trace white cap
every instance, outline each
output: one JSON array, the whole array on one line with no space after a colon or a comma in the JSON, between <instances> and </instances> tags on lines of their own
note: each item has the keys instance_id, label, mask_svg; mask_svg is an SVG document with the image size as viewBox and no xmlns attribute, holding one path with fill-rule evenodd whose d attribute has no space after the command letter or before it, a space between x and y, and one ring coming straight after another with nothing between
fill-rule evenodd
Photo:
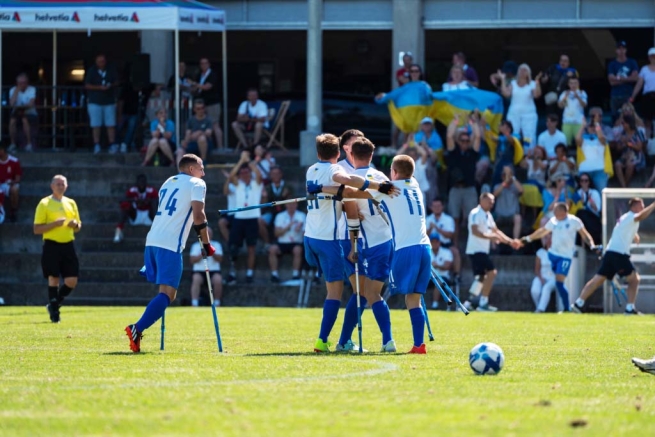
<instances>
[{"instance_id":1,"label":"white cap","mask_svg":"<svg viewBox=\"0 0 655 437\"><path fill-rule=\"evenodd\" d=\"M655 55L655 47L651 47L653 48L650 48L648 52L648 56L652 56Z\"/></svg>"},{"instance_id":2,"label":"white cap","mask_svg":"<svg viewBox=\"0 0 655 437\"><path fill-rule=\"evenodd\" d=\"M421 120L421 124L422 124L426 123L433 124L433 119L430 117L426 117Z\"/></svg>"}]
</instances>

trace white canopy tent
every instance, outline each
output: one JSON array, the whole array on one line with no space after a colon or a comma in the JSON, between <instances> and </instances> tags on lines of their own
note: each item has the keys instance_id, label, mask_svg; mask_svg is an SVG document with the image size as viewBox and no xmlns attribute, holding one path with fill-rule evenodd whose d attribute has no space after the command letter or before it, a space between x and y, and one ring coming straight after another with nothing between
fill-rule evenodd
<instances>
[{"instance_id":1,"label":"white canopy tent","mask_svg":"<svg viewBox=\"0 0 655 437\"><path fill-rule=\"evenodd\" d=\"M222 32L223 112L224 144L227 144L227 54L225 12L205 4L191 0L181 0L163 1L159 0L99 1L74 0L64 1L44 0L28 1L3 0L0 4L0 49L3 31L51 31L53 35L53 80L52 101L57 103L57 31L83 31L89 33L93 31L115 31L168 30L174 32L175 52L175 76L180 60L179 31L207 32ZM176 81L175 102L176 143L180 145L180 96L179 81ZM0 53L0 84L2 84L2 57ZM2 109L0 105L0 133L2 130ZM53 110L53 121L56 116ZM53 134L53 148L55 139Z\"/></svg>"}]
</instances>

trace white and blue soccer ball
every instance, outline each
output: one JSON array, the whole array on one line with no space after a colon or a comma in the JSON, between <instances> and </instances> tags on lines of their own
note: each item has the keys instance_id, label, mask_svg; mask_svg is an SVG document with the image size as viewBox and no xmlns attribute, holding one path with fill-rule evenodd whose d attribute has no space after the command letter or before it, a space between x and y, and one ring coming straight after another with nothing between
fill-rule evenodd
<instances>
[{"instance_id":1,"label":"white and blue soccer ball","mask_svg":"<svg viewBox=\"0 0 655 437\"><path fill-rule=\"evenodd\" d=\"M504 354L501 348L497 345L493 343L480 343L473 347L469 355L469 363L472 370L478 375L493 375L497 374L502 370L504 363Z\"/></svg>"}]
</instances>

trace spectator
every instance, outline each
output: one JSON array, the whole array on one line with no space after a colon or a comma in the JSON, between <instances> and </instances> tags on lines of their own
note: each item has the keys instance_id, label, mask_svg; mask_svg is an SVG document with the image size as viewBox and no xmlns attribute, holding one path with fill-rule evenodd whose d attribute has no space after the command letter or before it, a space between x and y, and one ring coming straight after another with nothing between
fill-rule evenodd
<instances>
[{"instance_id":1,"label":"spectator","mask_svg":"<svg viewBox=\"0 0 655 437\"><path fill-rule=\"evenodd\" d=\"M426 222L427 234L432 236L436 235L440 241L440 246L445 249L449 249L452 252L453 262L452 268L454 275L455 282L459 280L459 275L461 271L461 255L456 243L453 242L456 228L455 220L450 216L444 212L444 206L443 199L439 197L435 197L431 204L431 208L432 214L427 217Z\"/></svg>"},{"instance_id":2,"label":"spectator","mask_svg":"<svg viewBox=\"0 0 655 437\"><path fill-rule=\"evenodd\" d=\"M152 138L148 145L145 157L142 166L147 166L154 155L157 151L161 151L168 160L170 160L171 165L175 165L175 160L171 145L173 142L173 136L175 131L175 127L173 121L167 119L166 115L167 111L164 109L160 109L157 113L157 119L151 122L150 127Z\"/></svg>"},{"instance_id":3,"label":"spectator","mask_svg":"<svg viewBox=\"0 0 655 437\"><path fill-rule=\"evenodd\" d=\"M292 279L296 280L300 279L300 271L302 266L303 256L304 226L305 228L306 215L302 212L297 210L297 203L294 202L285 204L286 211L280 213L275 217L274 228L274 233L277 240L277 244L271 245L268 252L269 256L269 266L271 270L271 282L276 283L280 282L278 267L279 257L286 254L293 255L292 268Z\"/></svg>"},{"instance_id":4,"label":"spectator","mask_svg":"<svg viewBox=\"0 0 655 437\"><path fill-rule=\"evenodd\" d=\"M175 91L176 81L179 82L181 106L179 107L183 108L186 107L186 103L191 97L191 93L193 81L190 78L186 73L186 63L181 61L178 66L178 72L177 77L175 74L171 76L168 82L167 87L173 95ZM219 112L220 114L220 107Z\"/></svg>"},{"instance_id":5,"label":"spectator","mask_svg":"<svg viewBox=\"0 0 655 437\"><path fill-rule=\"evenodd\" d=\"M613 128L608 125L603 123L603 118L604 114L601 107L596 106L591 108L590 106L588 116L590 120L597 120L600 125L601 125L601 129L607 141L610 142L614 140Z\"/></svg>"},{"instance_id":6,"label":"spectator","mask_svg":"<svg viewBox=\"0 0 655 437\"><path fill-rule=\"evenodd\" d=\"M436 185L436 178L432 181L428 180L427 169L429 167L434 167L434 162L431 150L425 146L406 143L402 148L398 150L397 155L401 155L406 154L414 159L415 165L415 169L413 177L417 180L424 196L424 205L427 204L426 199L430 199L429 195L436 190L438 195L438 189Z\"/></svg>"},{"instance_id":7,"label":"spectator","mask_svg":"<svg viewBox=\"0 0 655 437\"><path fill-rule=\"evenodd\" d=\"M455 220L456 226L454 241L458 241L460 218L465 221L470 211L477 206L477 191L475 187L476 164L479 158L480 142L479 125L469 118L472 135L467 130L457 132L457 126L460 118L456 115L448 127L447 134L447 143L446 163L448 167L449 182L448 207L450 214Z\"/></svg>"},{"instance_id":8,"label":"spectator","mask_svg":"<svg viewBox=\"0 0 655 437\"><path fill-rule=\"evenodd\" d=\"M223 187L223 194L227 199L227 209L234 209L236 204L236 186L232 184L228 173L222 170L225 181ZM229 240L229 230L234 217L234 213L227 214L222 214L219 219L218 225L223 241L227 243Z\"/></svg>"},{"instance_id":9,"label":"spectator","mask_svg":"<svg viewBox=\"0 0 655 437\"><path fill-rule=\"evenodd\" d=\"M514 130L512 123L507 120L503 120L500 125L499 130L500 134L497 139L495 162L492 178L492 187L499 183L503 180L502 174L505 166L510 166L513 171L516 152L517 148L521 148L519 141L513 136Z\"/></svg>"},{"instance_id":10,"label":"spectator","mask_svg":"<svg viewBox=\"0 0 655 437\"><path fill-rule=\"evenodd\" d=\"M450 276L450 271L453 265L453 252L442 245L439 234L430 234L431 252L431 265L437 272L441 278L442 278L450 284L452 284ZM439 290L435 287L433 291L432 309L438 309L438 301L440 294Z\"/></svg>"},{"instance_id":11,"label":"spectator","mask_svg":"<svg viewBox=\"0 0 655 437\"><path fill-rule=\"evenodd\" d=\"M283 170L278 166L273 166L270 171L270 183L265 188L265 194L266 202L278 201L291 198L291 193L289 188L283 178ZM266 225L269 226L273 224L277 215L284 209L281 205L270 207L262 210L262 218Z\"/></svg>"},{"instance_id":12,"label":"spectator","mask_svg":"<svg viewBox=\"0 0 655 437\"><path fill-rule=\"evenodd\" d=\"M191 153L198 153L202 160L205 161L210 147L209 139L212 134L212 120L206 114L205 102L200 99L196 99L193 106L194 114L187 122L187 128L184 140L176 152L178 156L178 161L184 154ZM190 147L195 144L197 147Z\"/></svg>"},{"instance_id":13,"label":"spectator","mask_svg":"<svg viewBox=\"0 0 655 437\"><path fill-rule=\"evenodd\" d=\"M561 131L557 129L559 118L557 114L552 113L547 116L546 123L547 129L538 136L537 145L543 147L546 152L547 159L551 160L556 158L555 148L558 144L562 144L566 145L567 143L566 135Z\"/></svg>"},{"instance_id":14,"label":"spectator","mask_svg":"<svg viewBox=\"0 0 655 437\"><path fill-rule=\"evenodd\" d=\"M199 242L195 241L190 248L189 259L192 266L191 303L192 307L198 307L201 288L203 284L208 286L207 281L206 267L203 258L202 249ZM222 246L216 241L212 240L213 236L213 230L208 227L207 230L210 243L216 250L214 254L207 258L207 268L212 285L213 297L213 303L215 307L219 307L221 303L222 293L222 289L221 262L223 257Z\"/></svg>"},{"instance_id":15,"label":"spectator","mask_svg":"<svg viewBox=\"0 0 655 437\"><path fill-rule=\"evenodd\" d=\"M9 128L10 138L11 144L9 148L9 152L14 152L17 148L16 144L17 140L17 125L20 120L22 129L26 140L25 151L30 152L33 150L32 140L31 133L32 135L31 127L37 122L38 116L35 106L36 94L36 89L32 86L30 86L28 76L24 73L20 73L16 79L16 86L12 87L9 92L9 106L12 108L10 117Z\"/></svg>"},{"instance_id":16,"label":"spectator","mask_svg":"<svg viewBox=\"0 0 655 437\"><path fill-rule=\"evenodd\" d=\"M643 88L643 94L641 104L641 113L644 118L646 123L647 135L648 137L652 132L652 121L655 117L655 47L648 50L649 65L642 67L639 73L639 77L636 84L629 102L633 102L638 94Z\"/></svg>"},{"instance_id":17,"label":"spectator","mask_svg":"<svg viewBox=\"0 0 655 437\"><path fill-rule=\"evenodd\" d=\"M147 185L147 177L143 174L139 174L136 179L136 184L128 189L126 192L124 200L120 202L121 216L120 220L115 230L114 243L120 243L123 239L123 230L126 222L129 221L131 225L136 226L140 225L147 226L152 225L152 220L154 220L158 205L158 190L152 186Z\"/></svg>"},{"instance_id":18,"label":"spectator","mask_svg":"<svg viewBox=\"0 0 655 437\"><path fill-rule=\"evenodd\" d=\"M466 55L462 52L458 52L453 55L452 62L453 66L460 67L464 75L464 78L470 87L479 87L479 80L476 70L466 64ZM454 77L450 76L449 81L454 80ZM452 76L453 71L451 69L451 74Z\"/></svg>"},{"instance_id":19,"label":"spectator","mask_svg":"<svg viewBox=\"0 0 655 437\"><path fill-rule=\"evenodd\" d=\"M168 113L172 97L169 94L160 84L154 84L146 104L145 116L149 122L157 119L157 112L162 109L163 109ZM184 110L180 112L180 126L185 125L187 121L185 117L187 112L188 111ZM172 114L174 117L174 110Z\"/></svg>"},{"instance_id":20,"label":"spectator","mask_svg":"<svg viewBox=\"0 0 655 437\"><path fill-rule=\"evenodd\" d=\"M258 158L258 162L257 164L260 170L264 184L269 184L270 180L270 172L272 167L276 165L276 161L271 152L261 145L257 145L253 151L254 156Z\"/></svg>"},{"instance_id":21,"label":"spectator","mask_svg":"<svg viewBox=\"0 0 655 437\"><path fill-rule=\"evenodd\" d=\"M230 255L232 260L232 268L235 268L237 257L245 239L248 253L246 279L246 283L252 283L254 278L255 252L259 230L260 208L251 210L235 213L230 229L229 238ZM239 208L251 205L255 205L261 202L263 188L261 174L257 165L258 159L251 160L248 151L243 151L240 159L232 170L229 175L230 182L236 187L235 192L236 203L234 208ZM231 272L228 278L228 283L234 282L236 279Z\"/></svg>"},{"instance_id":22,"label":"spectator","mask_svg":"<svg viewBox=\"0 0 655 437\"><path fill-rule=\"evenodd\" d=\"M523 186L514 175L513 167L509 166L504 166L502 174L502 183L495 185L493 193L496 199L494 214L498 226L512 225L512 231L513 239L518 239L520 236L522 220L520 212L519 199L523 192Z\"/></svg>"},{"instance_id":23,"label":"spectator","mask_svg":"<svg viewBox=\"0 0 655 437\"><path fill-rule=\"evenodd\" d=\"M570 61L568 55L562 54L559 59L559 62L550 66L542 77L541 82L544 87L544 100L547 106L546 108L548 113L560 113L558 106L558 97L567 90L568 80L573 77L578 78L578 72L570 66Z\"/></svg>"},{"instance_id":24,"label":"spectator","mask_svg":"<svg viewBox=\"0 0 655 437\"><path fill-rule=\"evenodd\" d=\"M511 98L510 104L507 115L507 120L511 122L514 128L515 132L520 133L523 143L527 143L531 148L535 143L538 118L534 100L541 96L540 80L542 74L540 73L532 81L530 67L526 64L521 64L518 69L517 78L508 86L504 84L502 88L502 94L507 98ZM504 73L501 73L501 79L505 79Z\"/></svg>"},{"instance_id":25,"label":"spectator","mask_svg":"<svg viewBox=\"0 0 655 437\"><path fill-rule=\"evenodd\" d=\"M584 116L584 111L587 104L587 96L586 92L579 89L579 79L576 77L569 77L568 84L569 89L563 92L559 98L559 107L564 109L563 114L563 121L562 130L566 138L566 146L571 145L575 136L579 130Z\"/></svg>"},{"instance_id":26,"label":"spectator","mask_svg":"<svg viewBox=\"0 0 655 437\"><path fill-rule=\"evenodd\" d=\"M413 57L412 53L408 51L409 52L405 52L402 58L403 66L397 70L395 74L397 82L398 82L398 86L401 86L408 82L409 82L409 71L411 66L413 62Z\"/></svg>"},{"instance_id":27,"label":"spectator","mask_svg":"<svg viewBox=\"0 0 655 437\"><path fill-rule=\"evenodd\" d=\"M211 126L216 140L216 145L219 150L223 148L223 133L219 125L221 112L219 85L218 75L212 69L208 58L204 57L199 60L200 74L197 82L192 82L191 89L196 98L202 99L205 105L207 114L209 118L212 122ZM211 137L210 133L207 137Z\"/></svg>"},{"instance_id":28,"label":"spectator","mask_svg":"<svg viewBox=\"0 0 655 437\"><path fill-rule=\"evenodd\" d=\"M581 128L576 136L576 143L578 150L582 152L584 159L579 160L578 165L578 171L582 173L588 173L592 180L595 187L601 192L607 185L609 177L605 169L605 149L607 142L600 123L600 116L596 112L595 115L588 124L586 119L583 119Z\"/></svg>"},{"instance_id":29,"label":"spectator","mask_svg":"<svg viewBox=\"0 0 655 437\"><path fill-rule=\"evenodd\" d=\"M469 89L473 88L469 84L465 78L464 73L462 67L458 65L454 65L450 71L449 81L442 85L442 90L445 92L459 90Z\"/></svg>"},{"instance_id":30,"label":"spectator","mask_svg":"<svg viewBox=\"0 0 655 437\"><path fill-rule=\"evenodd\" d=\"M6 146L0 142L0 195L4 200L0 200L0 204L4 204L9 199L9 208L8 215L9 221L13 223L17 221L17 214L19 202L19 195L20 183L22 175L22 170L19 160L14 156L7 153ZM7 211L3 211L1 224L5 219Z\"/></svg>"},{"instance_id":31,"label":"spectator","mask_svg":"<svg viewBox=\"0 0 655 437\"><path fill-rule=\"evenodd\" d=\"M569 182L576 173L576 164L574 159L567 157L567 149L564 143L560 143L555 148L556 155L554 159L550 161L548 173L548 179L552 181L557 179L558 177L563 176Z\"/></svg>"},{"instance_id":32,"label":"spectator","mask_svg":"<svg viewBox=\"0 0 655 437\"><path fill-rule=\"evenodd\" d=\"M544 313L550 301L551 296L556 289L555 278L548 252L552 242L552 236L548 235L542 239L542 247L536 252L535 265L535 277L533 280L531 288L531 295L536 308L535 313ZM555 293L556 297L557 311L563 311L563 305L559 293Z\"/></svg>"},{"instance_id":33,"label":"spectator","mask_svg":"<svg viewBox=\"0 0 655 437\"><path fill-rule=\"evenodd\" d=\"M86 72L85 79L85 88L87 91L87 106L94 144L94 153L100 153L102 149L100 143L102 125L106 127L108 140L110 144L109 153L115 153L119 150L116 141L115 130L116 122L116 96L114 88L117 85L118 79L115 69L107 66L106 58L104 54L98 54L95 59L95 65L91 66Z\"/></svg>"},{"instance_id":34,"label":"spectator","mask_svg":"<svg viewBox=\"0 0 655 437\"><path fill-rule=\"evenodd\" d=\"M643 151L646 144L646 139L643 134L637 129L635 117L631 115L624 115L622 118L623 132L620 137L616 138L617 149L621 154L619 159L614 163L614 167L617 178L622 188L626 188L630 183L635 173L645 168L645 157Z\"/></svg>"},{"instance_id":35,"label":"spectator","mask_svg":"<svg viewBox=\"0 0 655 437\"><path fill-rule=\"evenodd\" d=\"M515 77L519 66L513 61L506 61L500 70L490 75L490 81L498 93L502 95L502 90L503 86L509 86ZM503 117L506 117L510 103L510 99L504 96L503 95L504 108Z\"/></svg>"},{"instance_id":36,"label":"spectator","mask_svg":"<svg viewBox=\"0 0 655 437\"><path fill-rule=\"evenodd\" d=\"M613 119L617 118L619 114L619 110L624 103L629 100L633 92L635 84L639 77L637 62L633 59L626 56L627 52L627 46L625 41L618 41L616 48L616 59L611 62L608 67L608 80L611 86L610 103Z\"/></svg>"},{"instance_id":37,"label":"spectator","mask_svg":"<svg viewBox=\"0 0 655 437\"><path fill-rule=\"evenodd\" d=\"M412 141L412 140L430 149L435 153L443 155L443 144L439 135L434 126L434 123L432 117L426 117L422 119L418 132L414 133L412 137L408 138L408 143Z\"/></svg>"},{"instance_id":38,"label":"spectator","mask_svg":"<svg viewBox=\"0 0 655 437\"><path fill-rule=\"evenodd\" d=\"M542 194L543 202L542 216L541 223L544 223L554 216L554 208L557 203L565 203L570 207L572 204L572 197L567 186L567 179L563 176L559 176L556 178L552 179L547 189L543 190Z\"/></svg>"},{"instance_id":39,"label":"spectator","mask_svg":"<svg viewBox=\"0 0 655 437\"><path fill-rule=\"evenodd\" d=\"M120 152L125 153L129 150L133 150L135 134L142 121L145 114L145 107L154 88L153 84L138 88L128 81L122 88L122 92L117 105L117 112L119 121L117 130L120 137L122 129L125 127L125 134L120 145ZM139 146L137 150L142 149Z\"/></svg>"},{"instance_id":40,"label":"spectator","mask_svg":"<svg viewBox=\"0 0 655 437\"><path fill-rule=\"evenodd\" d=\"M232 123L232 127L236 136L244 148L248 148L249 144L243 132L254 132L253 144L258 145L261 139L263 129L269 127L268 118L268 107L265 102L258 99L258 91L254 87L247 90L247 100L241 103L238 109L237 119Z\"/></svg>"},{"instance_id":41,"label":"spectator","mask_svg":"<svg viewBox=\"0 0 655 437\"><path fill-rule=\"evenodd\" d=\"M583 223L585 227L595 241L602 241L602 229L600 216L602 203L600 193L595 189L591 188L591 177L586 173L582 173L579 179L580 187L576 194L579 199L580 205L576 215Z\"/></svg>"},{"instance_id":42,"label":"spectator","mask_svg":"<svg viewBox=\"0 0 655 437\"><path fill-rule=\"evenodd\" d=\"M625 116L630 116L634 118L637 129L646 137L646 130L644 121L637 113L633 104L629 102L625 102L622 106L620 110L620 114L615 123L615 125L612 129L613 142L618 141L621 135L624 132L623 127L623 121Z\"/></svg>"},{"instance_id":43,"label":"spectator","mask_svg":"<svg viewBox=\"0 0 655 437\"><path fill-rule=\"evenodd\" d=\"M546 188L546 172L548 168L548 162L546 158L546 153L544 148L540 146L535 146L530 155L521 162L521 167L527 170L527 181L523 186L523 193L520 199L522 205L533 208L540 208L543 206L541 192Z\"/></svg>"}]
</instances>

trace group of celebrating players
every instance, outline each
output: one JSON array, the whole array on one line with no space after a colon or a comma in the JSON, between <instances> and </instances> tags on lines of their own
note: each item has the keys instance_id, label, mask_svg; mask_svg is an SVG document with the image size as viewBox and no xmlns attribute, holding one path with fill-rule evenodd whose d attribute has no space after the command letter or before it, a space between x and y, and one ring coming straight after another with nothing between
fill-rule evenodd
<instances>
[{"instance_id":1,"label":"group of celebrating players","mask_svg":"<svg viewBox=\"0 0 655 437\"><path fill-rule=\"evenodd\" d=\"M307 170L307 218L304 241L306 261L324 276L327 292L319 334L314 346L314 352L329 352L331 344L328 339L338 316L346 276L354 291L346 306L341 333L336 351L352 351L359 347L350 339L364 309L370 305L382 336L381 352L397 352L392 333L389 307L380 294L387 279L391 295L404 294L413 332L413 346L408 353L425 354L424 332L426 312L421 300L432 278L431 248L426 229L424 197L414 176L415 163L409 155L397 155L391 163L390 178L370 165L376 147L359 130L348 130L339 137L324 133L316 137L317 162ZM630 245L638 240L639 222L647 218L655 208L655 202L645 208L642 198L630 198L628 211L616 223L599 271L584 287L579 298L571 306L564 282L570 268L576 232L594 249L594 241L579 219L569 214L567 204L561 203L555 207L554 216L542 228L519 240L510 239L497 228L491 214L495 197L489 193L482 193L479 204L469 215L469 234L466 253L470 258L478 287L471 287L472 296L479 294L478 310L494 311L487 301L496 272L489 255L491 241L518 247L552 233L552 243L548 254L556 280L556 286L566 311L582 312L585 301L602 283L618 274L626 278L628 285L627 314L638 314L635 306L639 277L630 259ZM194 154L183 155L178 165L180 173L169 178L159 190L159 207L146 241L144 276L159 287L159 293L148 305L139 321L125 328L132 352L139 352L142 333L156 322L175 298L182 273L182 253L192 226L200 236L205 254L211 256L214 251L207 234L207 222L204 209L206 188L203 161ZM642 370L655 372L655 360L632 360ZM346 158L339 161L342 148Z\"/></svg>"}]
</instances>

